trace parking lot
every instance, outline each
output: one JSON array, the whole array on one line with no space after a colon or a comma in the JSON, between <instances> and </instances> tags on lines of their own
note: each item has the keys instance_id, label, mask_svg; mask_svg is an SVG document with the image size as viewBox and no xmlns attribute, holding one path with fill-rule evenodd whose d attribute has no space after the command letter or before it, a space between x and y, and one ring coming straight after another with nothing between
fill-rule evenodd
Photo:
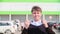
<instances>
[{"instance_id":1,"label":"parking lot","mask_svg":"<svg viewBox=\"0 0 60 34\"><path fill-rule=\"evenodd\" d=\"M53 29L53 30L56 34L60 34L60 31L56 29Z\"/></svg>"}]
</instances>

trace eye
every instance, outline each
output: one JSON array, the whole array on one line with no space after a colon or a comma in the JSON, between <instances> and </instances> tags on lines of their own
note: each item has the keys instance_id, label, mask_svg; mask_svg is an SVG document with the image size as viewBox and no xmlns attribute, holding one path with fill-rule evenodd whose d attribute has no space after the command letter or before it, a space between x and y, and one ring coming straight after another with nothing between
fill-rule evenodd
<instances>
[{"instance_id":1,"label":"eye","mask_svg":"<svg viewBox=\"0 0 60 34\"><path fill-rule=\"evenodd\" d=\"M36 14L36 12L33 12L33 14Z\"/></svg>"}]
</instances>

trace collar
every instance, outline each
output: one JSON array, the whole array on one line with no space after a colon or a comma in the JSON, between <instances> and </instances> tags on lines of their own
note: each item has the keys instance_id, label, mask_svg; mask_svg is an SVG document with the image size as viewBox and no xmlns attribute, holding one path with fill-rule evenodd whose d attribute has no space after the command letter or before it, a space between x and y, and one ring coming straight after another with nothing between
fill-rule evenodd
<instances>
[{"instance_id":1,"label":"collar","mask_svg":"<svg viewBox=\"0 0 60 34\"><path fill-rule=\"evenodd\" d=\"M39 26L43 24L42 23L41 20L37 21L37 22L33 20L31 23L31 24L35 26Z\"/></svg>"}]
</instances>

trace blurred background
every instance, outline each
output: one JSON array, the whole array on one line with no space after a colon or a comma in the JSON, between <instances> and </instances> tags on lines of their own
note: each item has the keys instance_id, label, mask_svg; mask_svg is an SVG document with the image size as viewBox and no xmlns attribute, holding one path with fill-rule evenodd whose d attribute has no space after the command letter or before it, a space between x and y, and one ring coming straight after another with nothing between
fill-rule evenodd
<instances>
[{"instance_id":1,"label":"blurred background","mask_svg":"<svg viewBox=\"0 0 60 34\"><path fill-rule=\"evenodd\" d=\"M38 6L41 7L41 8L43 12L42 13L43 14L42 17L43 19L46 19L48 21L48 23L50 23L50 25L52 25L53 27L52 29L53 29L53 31L55 31L56 34L60 34L59 32L60 32L60 0L0 0L0 21L1 23L8 22L8 21L12 23L15 23L16 22L17 23L15 20L17 20L19 23L22 23L22 26L25 26L23 24L25 22L26 19L29 19L31 21L33 18L31 14L31 9L33 6ZM0 26L1 28L0 29L1 29L1 31L0 31L1 33L3 32L4 33L6 34L5 32L7 31L5 31L3 32L3 30L6 30L4 29L5 28L5 26L2 27ZM15 34L20 34L20 32L18 31L15 32ZM8 31L10 33L10 31L9 31L10 29ZM13 25L15 25L13 24ZM18 24L20 26L20 25ZM8 27L8 26L6 28ZM12 22L13 21L13 22ZM15 21L15 22L14 21ZM19 21L20 21L20 22ZM6 25L6 24L5 25ZM4 28L3 28L4 27ZM9 27L10 28L10 27ZM15 27L14 27L15 28ZM2 30L3 29L3 30ZM2 31L2 32L1 31Z\"/></svg>"}]
</instances>

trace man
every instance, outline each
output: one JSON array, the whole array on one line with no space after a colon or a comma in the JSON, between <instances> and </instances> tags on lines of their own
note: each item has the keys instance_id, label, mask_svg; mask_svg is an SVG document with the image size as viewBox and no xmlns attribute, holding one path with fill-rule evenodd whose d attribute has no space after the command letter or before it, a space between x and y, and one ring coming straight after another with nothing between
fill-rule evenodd
<instances>
[{"instance_id":1,"label":"man","mask_svg":"<svg viewBox=\"0 0 60 34\"><path fill-rule=\"evenodd\" d=\"M25 28L27 33L26 34L56 34L49 27L46 20L45 19L41 19L41 16L42 16L42 11L41 8L37 6L35 6L32 8L31 12L34 19L32 21L26 20L26 22L25 22ZM25 34L25 33L24 33Z\"/></svg>"}]
</instances>

